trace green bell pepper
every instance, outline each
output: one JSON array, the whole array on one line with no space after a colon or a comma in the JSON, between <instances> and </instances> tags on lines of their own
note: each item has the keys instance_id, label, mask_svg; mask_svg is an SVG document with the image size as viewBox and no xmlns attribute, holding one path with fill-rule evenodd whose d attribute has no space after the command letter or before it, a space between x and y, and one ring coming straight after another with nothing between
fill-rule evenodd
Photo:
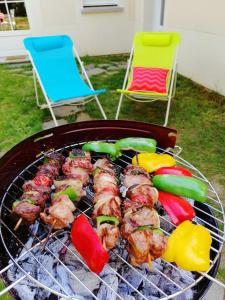
<instances>
[{"instance_id":1,"label":"green bell pepper","mask_svg":"<svg viewBox=\"0 0 225 300\"><path fill-rule=\"evenodd\" d=\"M103 223L113 223L114 225L118 225L119 223L119 221L117 217L113 216L109 216L103 215L104 216L99 216L95 219L97 219L97 227L98 227Z\"/></svg>"},{"instance_id":2,"label":"green bell pepper","mask_svg":"<svg viewBox=\"0 0 225 300\"><path fill-rule=\"evenodd\" d=\"M160 190L173 194L180 196L182 196L196 200L200 202L205 202L207 198L208 186L203 182L195 178L187 176L182 176L167 174L163 174L165 175L157 175L152 178L153 186Z\"/></svg>"},{"instance_id":3,"label":"green bell pepper","mask_svg":"<svg viewBox=\"0 0 225 300\"><path fill-rule=\"evenodd\" d=\"M128 137L130 138L126 138L118 140L115 144L119 149L120 150L133 150L139 152L156 152L156 144L157 144L156 140L148 138L134 137Z\"/></svg>"},{"instance_id":4,"label":"green bell pepper","mask_svg":"<svg viewBox=\"0 0 225 300\"><path fill-rule=\"evenodd\" d=\"M78 196L76 192L73 187L70 186L68 187L64 190L61 191L54 194L54 198L58 196L65 195L67 195L70 199L72 201L76 201Z\"/></svg>"},{"instance_id":5,"label":"green bell pepper","mask_svg":"<svg viewBox=\"0 0 225 300\"><path fill-rule=\"evenodd\" d=\"M104 142L92 141L94 142L89 142L83 145L82 149L85 151L91 151L99 153L105 153L109 154L110 158L113 160L115 160L119 155L120 157L120 152L118 148L115 144L111 143Z\"/></svg>"}]
</instances>

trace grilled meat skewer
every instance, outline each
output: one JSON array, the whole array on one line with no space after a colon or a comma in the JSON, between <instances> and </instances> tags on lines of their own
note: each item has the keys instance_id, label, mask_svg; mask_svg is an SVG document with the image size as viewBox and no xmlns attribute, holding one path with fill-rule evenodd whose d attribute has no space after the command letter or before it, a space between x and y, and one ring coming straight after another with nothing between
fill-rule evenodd
<instances>
[{"instance_id":1,"label":"grilled meat skewer","mask_svg":"<svg viewBox=\"0 0 225 300\"><path fill-rule=\"evenodd\" d=\"M128 250L130 261L134 266L138 266L146 262L151 263L149 262L161 256L165 250L167 242L167 239L159 229L160 227L160 222L158 212L154 209L154 205L157 203L158 197L158 191L152 187L149 174L145 170L138 166L128 165L124 171L124 178L123 183L127 189L126 196L123 206L123 211L124 215L121 228L121 233L128 243Z\"/></svg>"},{"instance_id":2,"label":"grilled meat skewer","mask_svg":"<svg viewBox=\"0 0 225 300\"><path fill-rule=\"evenodd\" d=\"M65 159L65 163L62 165L62 169L64 176L57 177L54 181L54 184L56 188L50 207L46 208L40 215L42 220L46 223L52 225L52 229L61 229L67 227L74 221L74 217L73 212L75 211L75 207L73 201L78 201L86 194L83 188L89 181L89 175L93 169L90 153L77 149L75 149L70 152L68 157Z\"/></svg>"},{"instance_id":3,"label":"grilled meat skewer","mask_svg":"<svg viewBox=\"0 0 225 300\"><path fill-rule=\"evenodd\" d=\"M115 247L118 241L119 235L119 228L118 226L121 220L121 201L119 197L119 189L117 185L116 175L112 165L107 158L98 159L94 165L94 172L93 176L94 186L94 190L95 194L93 199L94 207L92 218L97 221L97 233L106 251Z\"/></svg>"},{"instance_id":4,"label":"grilled meat skewer","mask_svg":"<svg viewBox=\"0 0 225 300\"><path fill-rule=\"evenodd\" d=\"M51 191L50 185L51 187L54 177L54 176L58 175L63 161L64 161L64 156L58 153L51 153L45 157L45 160L44 164L38 167L38 171L35 177L31 180L26 181L23 185L22 188L24 192L23 193L19 200L18 200L13 203L12 212L13 214L18 216L28 223L33 223L37 218L44 207L47 200L50 197ZM21 219L17 222L21 223ZM19 227L16 225L17 229Z\"/></svg>"}]
</instances>

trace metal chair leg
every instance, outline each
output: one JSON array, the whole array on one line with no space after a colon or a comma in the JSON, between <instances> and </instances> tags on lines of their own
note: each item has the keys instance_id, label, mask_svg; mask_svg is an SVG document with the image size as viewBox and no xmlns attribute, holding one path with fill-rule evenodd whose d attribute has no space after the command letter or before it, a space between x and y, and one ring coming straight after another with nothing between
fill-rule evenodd
<instances>
[{"instance_id":1,"label":"metal chair leg","mask_svg":"<svg viewBox=\"0 0 225 300\"><path fill-rule=\"evenodd\" d=\"M116 115L115 119L117 120L118 119L121 107L123 98L124 95L121 93L118 106L117 109Z\"/></svg>"},{"instance_id":2,"label":"metal chair leg","mask_svg":"<svg viewBox=\"0 0 225 300\"><path fill-rule=\"evenodd\" d=\"M171 102L172 97L170 94L168 101L166 112L165 121L163 126L166 127L168 122L169 115Z\"/></svg>"},{"instance_id":3,"label":"metal chair leg","mask_svg":"<svg viewBox=\"0 0 225 300\"><path fill-rule=\"evenodd\" d=\"M36 102L38 107L41 107L41 105L39 101L39 98L37 84L37 80L34 68L32 70L33 76L34 86L35 92Z\"/></svg>"},{"instance_id":4,"label":"metal chair leg","mask_svg":"<svg viewBox=\"0 0 225 300\"><path fill-rule=\"evenodd\" d=\"M107 120L106 114L105 113L99 100L97 96L95 96L96 101L99 108L101 112L104 119Z\"/></svg>"}]
</instances>

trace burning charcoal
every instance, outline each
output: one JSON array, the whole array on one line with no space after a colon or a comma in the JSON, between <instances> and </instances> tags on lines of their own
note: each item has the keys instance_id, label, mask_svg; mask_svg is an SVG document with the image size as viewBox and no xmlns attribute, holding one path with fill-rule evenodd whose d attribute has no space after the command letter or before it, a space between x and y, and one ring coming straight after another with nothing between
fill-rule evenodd
<instances>
[{"instance_id":1,"label":"burning charcoal","mask_svg":"<svg viewBox=\"0 0 225 300\"><path fill-rule=\"evenodd\" d=\"M172 232L174 230L175 227L174 227L174 225L171 224L169 222L171 222L170 218L169 217L168 215L165 215L163 218L165 218L163 219L162 218L160 219L160 226L163 230L165 230L166 232ZM166 219L165 221L164 219ZM168 222L166 220L168 220Z\"/></svg>"},{"instance_id":2,"label":"burning charcoal","mask_svg":"<svg viewBox=\"0 0 225 300\"><path fill-rule=\"evenodd\" d=\"M137 290L143 281L144 276L146 275L146 271L139 268L136 270L132 268L126 267L128 268L124 268L123 273L123 277ZM128 290L130 295L133 291L134 293L134 289L132 289L132 287L128 286Z\"/></svg>"},{"instance_id":3,"label":"burning charcoal","mask_svg":"<svg viewBox=\"0 0 225 300\"><path fill-rule=\"evenodd\" d=\"M74 276L69 273L68 276L68 281L73 290L73 292L82 296L90 296L90 294L89 290L93 292L96 288L97 290L100 284L100 280L95 274L88 271L87 271L83 268L84 269L76 270L73 272L76 275ZM76 278L77 277L87 288L84 287Z\"/></svg>"},{"instance_id":4,"label":"burning charcoal","mask_svg":"<svg viewBox=\"0 0 225 300\"><path fill-rule=\"evenodd\" d=\"M101 286L98 292L97 297L100 300L110 299L111 300L116 300L117 297L115 293L104 284L101 284ZM116 293L118 289L118 277L115 275L110 274L103 278L104 282L105 281Z\"/></svg>"},{"instance_id":5,"label":"burning charcoal","mask_svg":"<svg viewBox=\"0 0 225 300\"><path fill-rule=\"evenodd\" d=\"M56 269L56 273L58 280L60 283L64 288L66 292L70 295L74 294L73 289L70 287L68 277L68 272L65 268L65 267L61 265L57 265Z\"/></svg>"}]
</instances>

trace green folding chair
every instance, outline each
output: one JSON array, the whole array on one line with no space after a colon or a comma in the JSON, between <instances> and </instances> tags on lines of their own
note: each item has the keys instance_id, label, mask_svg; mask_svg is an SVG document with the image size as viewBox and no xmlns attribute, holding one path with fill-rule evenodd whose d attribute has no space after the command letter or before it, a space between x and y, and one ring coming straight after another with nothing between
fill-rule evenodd
<instances>
[{"instance_id":1,"label":"green folding chair","mask_svg":"<svg viewBox=\"0 0 225 300\"><path fill-rule=\"evenodd\" d=\"M176 80L177 60L178 48L181 39L179 33L173 32L139 32L135 34L133 45L129 59L122 89L116 90L121 93L115 119L118 119L124 95L125 96L132 100L140 102L151 102L159 100L168 101L165 118L164 126L167 126L170 108L171 100L175 94ZM130 91L128 89L132 81L132 71L133 67L158 68L168 69L169 71L166 83L166 93L161 93L142 91Z\"/></svg>"}]
</instances>

